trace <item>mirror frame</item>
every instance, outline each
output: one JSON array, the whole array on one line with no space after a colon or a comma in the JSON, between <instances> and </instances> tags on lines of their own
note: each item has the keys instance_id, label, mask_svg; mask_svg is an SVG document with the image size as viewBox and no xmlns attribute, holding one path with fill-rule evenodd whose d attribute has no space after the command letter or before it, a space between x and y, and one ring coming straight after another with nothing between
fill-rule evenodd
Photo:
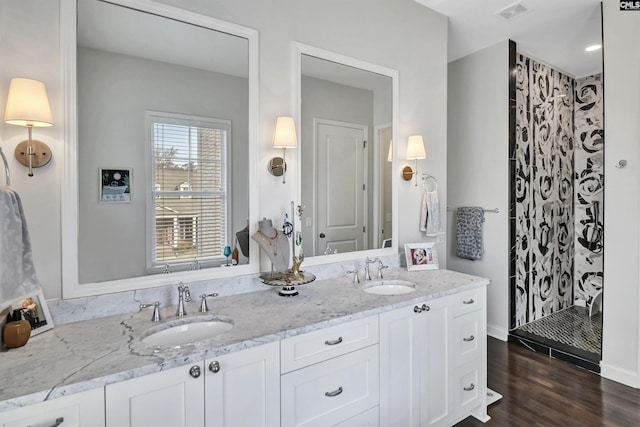
<instances>
[{"instance_id":1,"label":"mirror frame","mask_svg":"<svg viewBox=\"0 0 640 427\"><path fill-rule=\"evenodd\" d=\"M296 84L296 104L297 116L296 125L299 142L301 138L302 98L302 55L307 55L390 77L392 81L392 134L393 152L398 154L397 145L397 128L399 113L399 74L397 70L364 61L302 43L294 42L294 57L295 71L294 80ZM304 265L311 266L320 265L335 262L358 260L368 257L374 257L398 255L398 195L399 175L395 172L399 163L395 155L392 160L392 248L380 248L334 254L326 255L318 255L305 257ZM301 187L302 171L298 166L296 180L296 200L302 200ZM296 157L296 165L301 165L302 157L301 150L297 150ZM374 143L374 149L382 156L380 149ZM378 136L374 133L374 142L377 142Z\"/></svg>"},{"instance_id":2,"label":"mirror frame","mask_svg":"<svg viewBox=\"0 0 640 427\"><path fill-rule=\"evenodd\" d=\"M132 278L90 283L79 283L78 266L78 226L79 222L78 183L78 146L77 75L76 63L77 53L77 0L61 0L60 9L62 64L64 119L63 139L64 143L64 161L61 194L62 295L64 299L82 297L171 285L181 281L192 282L259 273L259 248L255 242L250 241L250 253L249 264L236 266L229 268L206 268L201 270L149 275ZM259 66L259 35L257 30L244 27L204 15L148 0L107 0L108 3L150 13L241 37L248 40L248 51L249 109L248 113L249 133L248 149L250 165L257 164L258 148ZM249 217L250 233L254 232L255 225L259 219L258 186L257 168L249 168Z\"/></svg>"}]
</instances>

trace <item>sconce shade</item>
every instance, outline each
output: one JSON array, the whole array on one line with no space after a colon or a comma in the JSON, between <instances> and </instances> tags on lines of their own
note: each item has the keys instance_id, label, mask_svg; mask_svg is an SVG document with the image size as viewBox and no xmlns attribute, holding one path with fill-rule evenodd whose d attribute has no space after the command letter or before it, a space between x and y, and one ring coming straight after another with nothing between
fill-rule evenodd
<instances>
[{"instance_id":1,"label":"sconce shade","mask_svg":"<svg viewBox=\"0 0 640 427\"><path fill-rule=\"evenodd\" d=\"M388 162L392 162L393 158L393 143L391 139L389 142L389 147L387 159Z\"/></svg>"},{"instance_id":2,"label":"sconce shade","mask_svg":"<svg viewBox=\"0 0 640 427\"><path fill-rule=\"evenodd\" d=\"M6 123L21 126L46 127L53 125L52 116L44 83L39 81L21 78L13 78L10 83L4 119Z\"/></svg>"},{"instance_id":3,"label":"sconce shade","mask_svg":"<svg viewBox=\"0 0 640 427\"><path fill-rule=\"evenodd\" d=\"M274 135L273 144L274 148L297 148L297 138L294 120L292 117L281 116L277 117L276 128Z\"/></svg>"},{"instance_id":4,"label":"sconce shade","mask_svg":"<svg viewBox=\"0 0 640 427\"><path fill-rule=\"evenodd\" d=\"M426 159L426 153L424 145L423 138L421 135L413 135L408 137L407 154L407 160Z\"/></svg>"}]
</instances>

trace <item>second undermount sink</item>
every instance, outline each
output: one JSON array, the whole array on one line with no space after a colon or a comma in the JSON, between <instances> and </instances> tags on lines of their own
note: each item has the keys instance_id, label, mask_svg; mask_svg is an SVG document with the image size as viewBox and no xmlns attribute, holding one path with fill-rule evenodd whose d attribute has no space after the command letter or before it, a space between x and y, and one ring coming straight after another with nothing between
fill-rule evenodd
<instances>
[{"instance_id":1,"label":"second undermount sink","mask_svg":"<svg viewBox=\"0 0 640 427\"><path fill-rule=\"evenodd\" d=\"M178 319L149 329L143 333L141 341L148 346L152 346L173 347L192 343L211 338L228 331L233 328L233 323L229 320L225 320L211 316L204 316L192 318Z\"/></svg>"},{"instance_id":2,"label":"second undermount sink","mask_svg":"<svg viewBox=\"0 0 640 427\"><path fill-rule=\"evenodd\" d=\"M379 295L397 295L410 293L415 291L415 283L405 280L385 279L376 280L370 281L364 284L363 289L365 292Z\"/></svg>"}]
</instances>

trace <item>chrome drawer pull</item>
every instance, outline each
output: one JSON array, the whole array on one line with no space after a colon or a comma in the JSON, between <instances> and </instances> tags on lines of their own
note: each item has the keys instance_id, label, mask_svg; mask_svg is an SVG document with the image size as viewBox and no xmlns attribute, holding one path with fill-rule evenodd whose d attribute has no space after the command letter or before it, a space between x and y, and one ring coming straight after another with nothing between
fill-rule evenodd
<instances>
[{"instance_id":1,"label":"chrome drawer pull","mask_svg":"<svg viewBox=\"0 0 640 427\"><path fill-rule=\"evenodd\" d=\"M331 346L339 344L343 342L343 341L342 337L339 337L338 339L330 341L325 341L325 345L327 345Z\"/></svg>"},{"instance_id":2,"label":"chrome drawer pull","mask_svg":"<svg viewBox=\"0 0 640 427\"><path fill-rule=\"evenodd\" d=\"M64 421L64 417L57 417L54 424L50 425L50 427L57 427L61 425ZM32 426L28 426L26 427L30 427Z\"/></svg>"},{"instance_id":3,"label":"chrome drawer pull","mask_svg":"<svg viewBox=\"0 0 640 427\"><path fill-rule=\"evenodd\" d=\"M343 392L343 388L340 386L337 390L330 392L325 392L325 396L330 397L334 397L339 395Z\"/></svg>"},{"instance_id":4,"label":"chrome drawer pull","mask_svg":"<svg viewBox=\"0 0 640 427\"><path fill-rule=\"evenodd\" d=\"M468 342L470 342L474 340L476 338L472 335L469 335L471 336L467 338L463 338L463 341Z\"/></svg>"},{"instance_id":5,"label":"chrome drawer pull","mask_svg":"<svg viewBox=\"0 0 640 427\"><path fill-rule=\"evenodd\" d=\"M468 300L462 300L463 304L467 305L472 304L475 302L473 298L472 298Z\"/></svg>"},{"instance_id":6,"label":"chrome drawer pull","mask_svg":"<svg viewBox=\"0 0 640 427\"><path fill-rule=\"evenodd\" d=\"M471 391L475 389L475 386L472 382L471 385L468 387L463 387L463 390L466 391Z\"/></svg>"}]
</instances>

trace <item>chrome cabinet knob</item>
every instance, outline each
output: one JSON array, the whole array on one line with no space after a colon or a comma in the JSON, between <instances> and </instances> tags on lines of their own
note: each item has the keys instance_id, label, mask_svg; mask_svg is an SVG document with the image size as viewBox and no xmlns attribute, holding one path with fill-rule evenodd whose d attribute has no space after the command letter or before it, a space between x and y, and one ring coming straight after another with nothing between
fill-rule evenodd
<instances>
[{"instance_id":1,"label":"chrome cabinet knob","mask_svg":"<svg viewBox=\"0 0 640 427\"><path fill-rule=\"evenodd\" d=\"M421 308L422 308L423 311L430 311L430 306L429 306L425 304L423 304Z\"/></svg>"},{"instance_id":2,"label":"chrome cabinet knob","mask_svg":"<svg viewBox=\"0 0 640 427\"><path fill-rule=\"evenodd\" d=\"M422 309L418 306L414 306L413 312L414 311L415 313L419 313L418 314L422 312Z\"/></svg>"},{"instance_id":3,"label":"chrome cabinet knob","mask_svg":"<svg viewBox=\"0 0 640 427\"><path fill-rule=\"evenodd\" d=\"M209 364L209 370L214 373L218 373L220 370L220 365L218 361L214 361Z\"/></svg>"},{"instance_id":4,"label":"chrome cabinet knob","mask_svg":"<svg viewBox=\"0 0 640 427\"><path fill-rule=\"evenodd\" d=\"M189 371L189 374L194 378L198 378L201 374L201 370L199 366L192 366Z\"/></svg>"}]
</instances>

